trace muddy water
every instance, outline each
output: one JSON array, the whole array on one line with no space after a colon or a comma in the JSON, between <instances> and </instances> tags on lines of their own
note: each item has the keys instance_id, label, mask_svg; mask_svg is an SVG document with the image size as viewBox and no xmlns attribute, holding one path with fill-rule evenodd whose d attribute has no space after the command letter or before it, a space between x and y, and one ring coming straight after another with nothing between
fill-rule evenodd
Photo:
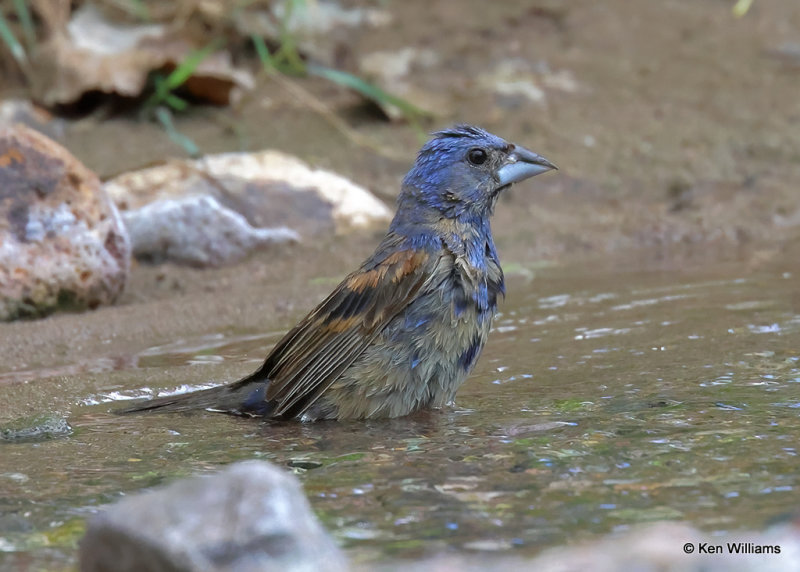
<instances>
[{"instance_id":1,"label":"muddy water","mask_svg":"<svg viewBox=\"0 0 800 572\"><path fill-rule=\"evenodd\" d=\"M614 272L583 267L539 270L534 280L511 277L508 296L477 370L461 390L456 409L379 422L270 425L216 414L108 416L109 402L190 381L205 381L252 368L281 332L242 333L230 331L180 340L139 352L127 368L106 375L90 374L86 387L96 387L68 417L73 433L50 440L0 443L0 569L68 569L75 562L75 545L88 515L119 496L242 459L265 458L299 475L316 513L356 562L392 561L454 550L536 552L544 547L624 529L642 521L684 519L710 532L762 527L766 521L800 504L797 458L800 435L800 303L797 285L800 266L745 273L738 265L695 272Z\"/></svg>"}]
</instances>

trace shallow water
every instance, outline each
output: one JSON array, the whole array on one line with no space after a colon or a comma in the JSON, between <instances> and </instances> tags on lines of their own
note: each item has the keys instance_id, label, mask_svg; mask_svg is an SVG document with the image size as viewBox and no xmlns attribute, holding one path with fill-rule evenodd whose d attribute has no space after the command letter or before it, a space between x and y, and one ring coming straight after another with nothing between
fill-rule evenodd
<instances>
[{"instance_id":1,"label":"shallow water","mask_svg":"<svg viewBox=\"0 0 800 572\"><path fill-rule=\"evenodd\" d=\"M355 562L390 561L458 550L497 551L531 554L549 546L625 529L641 521L684 519L710 532L763 528L765 522L800 504L797 461L800 426L800 266L748 272L740 265L696 272L632 272L574 268L540 270L533 281L511 276L508 297L475 372L459 393L457 408L394 420L361 423L267 424L215 414L108 416L109 400L142 395L162 378L162 390L175 389L168 380L218 380L221 367L253 368L281 332L246 333L226 332L181 340L140 352L106 381L92 381L99 391L82 397L69 419L71 434L49 440L0 443L0 567L11 569L68 568L75 563L75 546L87 515L124 494L243 459L264 458L299 474L315 511Z\"/></svg>"}]
</instances>

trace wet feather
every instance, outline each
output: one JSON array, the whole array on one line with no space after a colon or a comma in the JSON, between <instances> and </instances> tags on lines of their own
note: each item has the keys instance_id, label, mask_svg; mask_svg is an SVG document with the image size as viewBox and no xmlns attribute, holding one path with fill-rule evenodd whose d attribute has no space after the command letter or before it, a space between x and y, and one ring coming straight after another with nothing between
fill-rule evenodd
<instances>
[{"instance_id":1,"label":"wet feather","mask_svg":"<svg viewBox=\"0 0 800 572\"><path fill-rule=\"evenodd\" d=\"M256 372L228 386L148 401L124 411L210 409L246 415L311 420L327 418L345 419L402 416L420 408L441 407L453 400L456 392L476 364L488 336L499 296L505 294L505 285L489 223L499 193L511 183L555 167L545 159L474 126L461 125L435 134L420 152L414 165L404 179L391 229L373 254L297 325L279 341Z\"/></svg>"}]
</instances>

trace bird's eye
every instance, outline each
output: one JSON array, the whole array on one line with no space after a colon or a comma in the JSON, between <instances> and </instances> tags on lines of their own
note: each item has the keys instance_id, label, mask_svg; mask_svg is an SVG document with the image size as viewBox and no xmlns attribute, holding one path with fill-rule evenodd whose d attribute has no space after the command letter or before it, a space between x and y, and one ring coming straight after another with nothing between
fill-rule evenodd
<instances>
[{"instance_id":1,"label":"bird's eye","mask_svg":"<svg viewBox=\"0 0 800 572\"><path fill-rule=\"evenodd\" d=\"M488 157L487 153L484 149L478 148L473 148L467 153L467 158L470 163L474 165L482 165L487 161Z\"/></svg>"}]
</instances>

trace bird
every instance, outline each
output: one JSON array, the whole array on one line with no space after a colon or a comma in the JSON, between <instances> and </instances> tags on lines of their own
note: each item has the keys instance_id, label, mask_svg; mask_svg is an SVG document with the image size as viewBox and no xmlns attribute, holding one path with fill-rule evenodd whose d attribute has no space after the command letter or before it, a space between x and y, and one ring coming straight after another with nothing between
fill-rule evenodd
<instances>
[{"instance_id":1,"label":"bird","mask_svg":"<svg viewBox=\"0 0 800 572\"><path fill-rule=\"evenodd\" d=\"M277 420L356 420L400 417L422 409L440 409L453 403L456 392L473 369L486 343L500 296L505 297L504 278L489 223L499 196L513 184L558 168L544 157L472 125L458 124L430 135L402 182L395 215L384 238L372 254L275 345L257 371L233 383L179 395L151 399L118 412L127 413L156 410L181 411L200 409Z\"/></svg>"}]
</instances>

